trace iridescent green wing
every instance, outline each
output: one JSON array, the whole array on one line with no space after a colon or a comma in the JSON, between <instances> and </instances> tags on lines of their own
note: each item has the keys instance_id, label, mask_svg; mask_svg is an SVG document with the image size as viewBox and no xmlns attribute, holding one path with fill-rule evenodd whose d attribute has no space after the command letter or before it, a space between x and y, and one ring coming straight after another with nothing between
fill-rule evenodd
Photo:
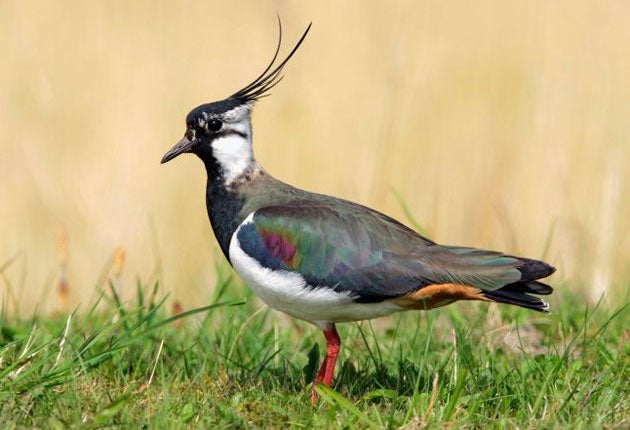
<instances>
[{"instance_id":1,"label":"iridescent green wing","mask_svg":"<svg viewBox=\"0 0 630 430\"><path fill-rule=\"evenodd\" d=\"M252 222L242 225L237 236L241 248L263 266L272 269L299 273L311 287L325 286L340 292L349 292L358 302L376 302L410 293L429 284L455 283L473 286L488 292L521 280L524 260L494 252L468 248L439 246L396 221L380 213L345 201L301 201L291 205L265 207L255 211Z\"/></svg>"}]
</instances>

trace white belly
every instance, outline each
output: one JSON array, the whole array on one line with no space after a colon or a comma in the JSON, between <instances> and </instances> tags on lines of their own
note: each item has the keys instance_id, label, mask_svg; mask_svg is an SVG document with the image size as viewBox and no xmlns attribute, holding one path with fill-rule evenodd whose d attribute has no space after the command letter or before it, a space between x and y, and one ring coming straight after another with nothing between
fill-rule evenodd
<instances>
[{"instance_id":1,"label":"white belly","mask_svg":"<svg viewBox=\"0 0 630 430\"><path fill-rule=\"evenodd\" d=\"M260 299L273 308L300 319L320 325L327 322L346 322L370 319L387 315L402 310L400 306L388 301L376 303L355 303L347 292L336 292L331 288L324 286L313 288L308 287L303 277L296 272L282 271L275 271L260 265L257 260L251 257L242 250L237 237L240 227L232 236L229 248L230 261L237 272ZM251 216L245 220L243 224L251 222Z\"/></svg>"}]
</instances>

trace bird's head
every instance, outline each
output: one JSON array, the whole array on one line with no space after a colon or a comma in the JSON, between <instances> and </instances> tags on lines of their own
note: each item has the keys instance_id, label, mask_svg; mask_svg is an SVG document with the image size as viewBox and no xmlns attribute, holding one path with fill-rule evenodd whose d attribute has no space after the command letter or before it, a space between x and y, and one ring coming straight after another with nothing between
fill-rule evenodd
<instances>
[{"instance_id":1,"label":"bird's head","mask_svg":"<svg viewBox=\"0 0 630 430\"><path fill-rule=\"evenodd\" d=\"M165 163L184 153L194 153L208 165L217 167L227 182L246 170L253 162L251 123L250 118L253 105L259 99L268 95L268 91L276 85L282 78L281 71L300 46L310 30L311 23L307 28L295 46L283 61L274 67L280 49L282 38L282 29L279 20L279 38L275 53L270 63L260 75L250 84L223 100L201 105L192 110L186 117L186 131L183 138L176 144L162 157L161 163Z\"/></svg>"}]
</instances>

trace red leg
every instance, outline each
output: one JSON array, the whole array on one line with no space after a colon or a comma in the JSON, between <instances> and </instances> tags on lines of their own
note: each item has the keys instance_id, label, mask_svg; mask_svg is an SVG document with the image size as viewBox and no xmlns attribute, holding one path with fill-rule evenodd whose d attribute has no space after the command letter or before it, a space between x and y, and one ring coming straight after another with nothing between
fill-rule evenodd
<instances>
[{"instance_id":1,"label":"red leg","mask_svg":"<svg viewBox=\"0 0 630 430\"><path fill-rule=\"evenodd\" d=\"M315 382L322 382L324 378L324 374L326 369L327 357L325 356L319 370L317 375L315 379Z\"/></svg>"},{"instance_id":2,"label":"red leg","mask_svg":"<svg viewBox=\"0 0 630 430\"><path fill-rule=\"evenodd\" d=\"M341 340L333 323L324 327L323 331L327 344L327 349L326 354L313 385L311 400L314 404L317 398L317 393L315 389L315 384L322 382L327 386L331 386L335 366L341 344Z\"/></svg>"}]
</instances>

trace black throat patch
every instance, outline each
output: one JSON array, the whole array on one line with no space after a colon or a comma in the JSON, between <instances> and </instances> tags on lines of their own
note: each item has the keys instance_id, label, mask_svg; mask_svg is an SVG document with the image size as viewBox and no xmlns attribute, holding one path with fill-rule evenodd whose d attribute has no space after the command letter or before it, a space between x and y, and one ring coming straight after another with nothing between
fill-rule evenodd
<instances>
[{"instance_id":1,"label":"black throat patch","mask_svg":"<svg viewBox=\"0 0 630 430\"><path fill-rule=\"evenodd\" d=\"M212 228L222 251L226 258L230 261L229 254L229 246L232 235L238 226L242 221L241 216L241 212L245 202L245 197L238 192L237 187L227 187L220 171L220 167L214 158L204 160L207 173L206 204L207 210Z\"/></svg>"}]
</instances>

